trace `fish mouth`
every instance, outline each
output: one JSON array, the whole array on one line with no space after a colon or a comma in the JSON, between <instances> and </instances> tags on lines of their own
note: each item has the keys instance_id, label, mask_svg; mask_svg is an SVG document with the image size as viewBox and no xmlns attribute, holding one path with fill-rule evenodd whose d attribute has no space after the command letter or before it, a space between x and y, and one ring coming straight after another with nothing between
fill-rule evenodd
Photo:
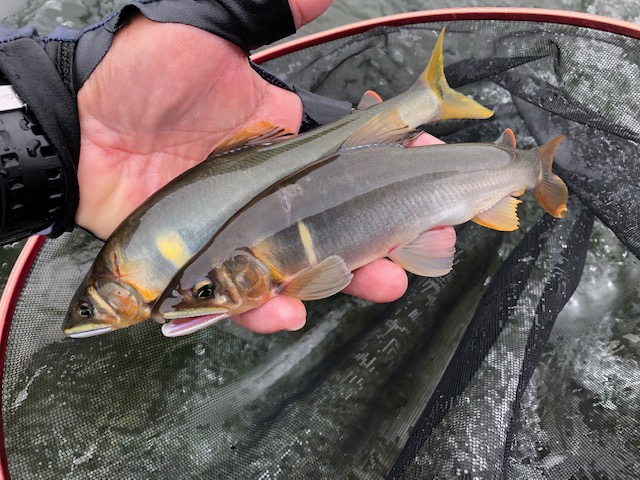
<instances>
[{"instance_id":1,"label":"fish mouth","mask_svg":"<svg viewBox=\"0 0 640 480\"><path fill-rule=\"evenodd\" d=\"M223 312L207 315L193 316L189 317L175 318L166 323L162 327L162 332L165 337L175 337L188 335L218 322L230 316L226 310Z\"/></svg>"},{"instance_id":2,"label":"fish mouth","mask_svg":"<svg viewBox=\"0 0 640 480\"><path fill-rule=\"evenodd\" d=\"M85 338L100 335L109 332L113 330L112 326L106 325L108 326L85 326L79 327L73 327L63 330L63 334L71 338Z\"/></svg>"}]
</instances>

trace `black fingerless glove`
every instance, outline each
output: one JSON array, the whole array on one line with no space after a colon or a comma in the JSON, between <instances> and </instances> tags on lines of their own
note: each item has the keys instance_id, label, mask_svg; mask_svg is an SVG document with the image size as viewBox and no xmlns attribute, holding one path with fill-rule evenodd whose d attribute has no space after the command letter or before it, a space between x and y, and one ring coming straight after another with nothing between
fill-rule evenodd
<instances>
[{"instance_id":1,"label":"black fingerless glove","mask_svg":"<svg viewBox=\"0 0 640 480\"><path fill-rule=\"evenodd\" d=\"M126 6L106 19L80 32L60 27L47 37L40 37L32 26L10 31L0 25L0 84L6 84L7 91L0 91L0 155L0 243L7 243L39 232L55 237L72 229L79 200L77 169L80 151L80 133L76 94L111 46L114 34L137 12L154 21L187 24L215 34L235 44L247 53L252 49L287 36L296 30L287 0L256 0L252 1L228 0L140 0ZM350 112L351 104L331 100L291 87L256 65L255 70L273 84L295 92L301 97L304 107L302 131L338 118ZM2 94L12 96L11 85L27 107L2 108Z\"/></svg>"}]
</instances>

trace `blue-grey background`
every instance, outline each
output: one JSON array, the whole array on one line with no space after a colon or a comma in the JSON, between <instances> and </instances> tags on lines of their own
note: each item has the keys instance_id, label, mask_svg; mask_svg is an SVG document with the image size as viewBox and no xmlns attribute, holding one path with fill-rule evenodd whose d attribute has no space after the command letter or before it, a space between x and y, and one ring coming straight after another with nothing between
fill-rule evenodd
<instances>
[{"instance_id":1,"label":"blue-grey background","mask_svg":"<svg viewBox=\"0 0 640 480\"><path fill-rule=\"evenodd\" d=\"M534 3L530 0L443 0L439 1L427 0L410 0L404 1L384 0L335 0L330 8L318 19L298 32L298 36L305 35L356 21L398 13L438 8L476 6L533 7L550 8L584 12L640 23L640 0L538 0ZM49 32L57 25L63 24L71 28L80 29L87 25L97 21L125 3L125 0L0 0L0 23L9 26L19 26L29 23L34 24L42 34ZM23 243L17 243L0 248L0 287L2 289Z\"/></svg>"}]
</instances>

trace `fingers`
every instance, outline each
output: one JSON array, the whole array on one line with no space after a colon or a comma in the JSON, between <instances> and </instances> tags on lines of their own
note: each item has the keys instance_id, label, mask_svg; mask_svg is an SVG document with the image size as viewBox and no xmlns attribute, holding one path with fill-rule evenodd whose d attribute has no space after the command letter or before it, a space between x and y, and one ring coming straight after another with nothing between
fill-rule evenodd
<instances>
[{"instance_id":1,"label":"fingers","mask_svg":"<svg viewBox=\"0 0 640 480\"><path fill-rule=\"evenodd\" d=\"M381 303L395 301L405 293L408 283L407 276L404 270L387 259L379 259L355 271L353 281L343 292L374 302ZM257 333L269 334L284 330L291 331L298 330L304 326L306 321L306 308L301 301L283 296L277 296L258 308L234 317L234 321L244 327Z\"/></svg>"},{"instance_id":2,"label":"fingers","mask_svg":"<svg viewBox=\"0 0 640 480\"><path fill-rule=\"evenodd\" d=\"M354 277L349 286L344 289L343 292L366 300L378 303L385 303L397 300L405 293L408 283L406 272L399 266L387 259L378 259L362 267L354 272Z\"/></svg>"},{"instance_id":3,"label":"fingers","mask_svg":"<svg viewBox=\"0 0 640 480\"><path fill-rule=\"evenodd\" d=\"M257 333L274 333L283 330L295 331L303 327L306 320L306 309L303 303L299 300L283 296L277 296L261 306L238 316L234 317L234 321L244 327Z\"/></svg>"},{"instance_id":4,"label":"fingers","mask_svg":"<svg viewBox=\"0 0 640 480\"><path fill-rule=\"evenodd\" d=\"M289 0L289 4L294 20L296 28L297 29L315 19L327 9L332 2L332 0Z\"/></svg>"},{"instance_id":5,"label":"fingers","mask_svg":"<svg viewBox=\"0 0 640 480\"><path fill-rule=\"evenodd\" d=\"M438 138L431 135L427 133L422 133L417 137L406 145L409 147L422 146L430 145L443 144L446 143Z\"/></svg>"}]
</instances>

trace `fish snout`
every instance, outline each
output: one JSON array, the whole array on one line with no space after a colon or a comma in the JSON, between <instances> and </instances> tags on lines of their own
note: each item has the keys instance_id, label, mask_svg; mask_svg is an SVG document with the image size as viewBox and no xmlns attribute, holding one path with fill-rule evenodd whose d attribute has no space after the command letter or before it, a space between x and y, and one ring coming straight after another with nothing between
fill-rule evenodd
<instances>
[{"instance_id":1,"label":"fish snout","mask_svg":"<svg viewBox=\"0 0 640 480\"><path fill-rule=\"evenodd\" d=\"M99 319L89 318L87 315L83 316L81 313L86 311L87 306L81 304L70 310L65 317L62 326L62 331L64 335L73 338L84 338L98 335L112 331L113 327L109 323L105 323Z\"/></svg>"}]
</instances>

